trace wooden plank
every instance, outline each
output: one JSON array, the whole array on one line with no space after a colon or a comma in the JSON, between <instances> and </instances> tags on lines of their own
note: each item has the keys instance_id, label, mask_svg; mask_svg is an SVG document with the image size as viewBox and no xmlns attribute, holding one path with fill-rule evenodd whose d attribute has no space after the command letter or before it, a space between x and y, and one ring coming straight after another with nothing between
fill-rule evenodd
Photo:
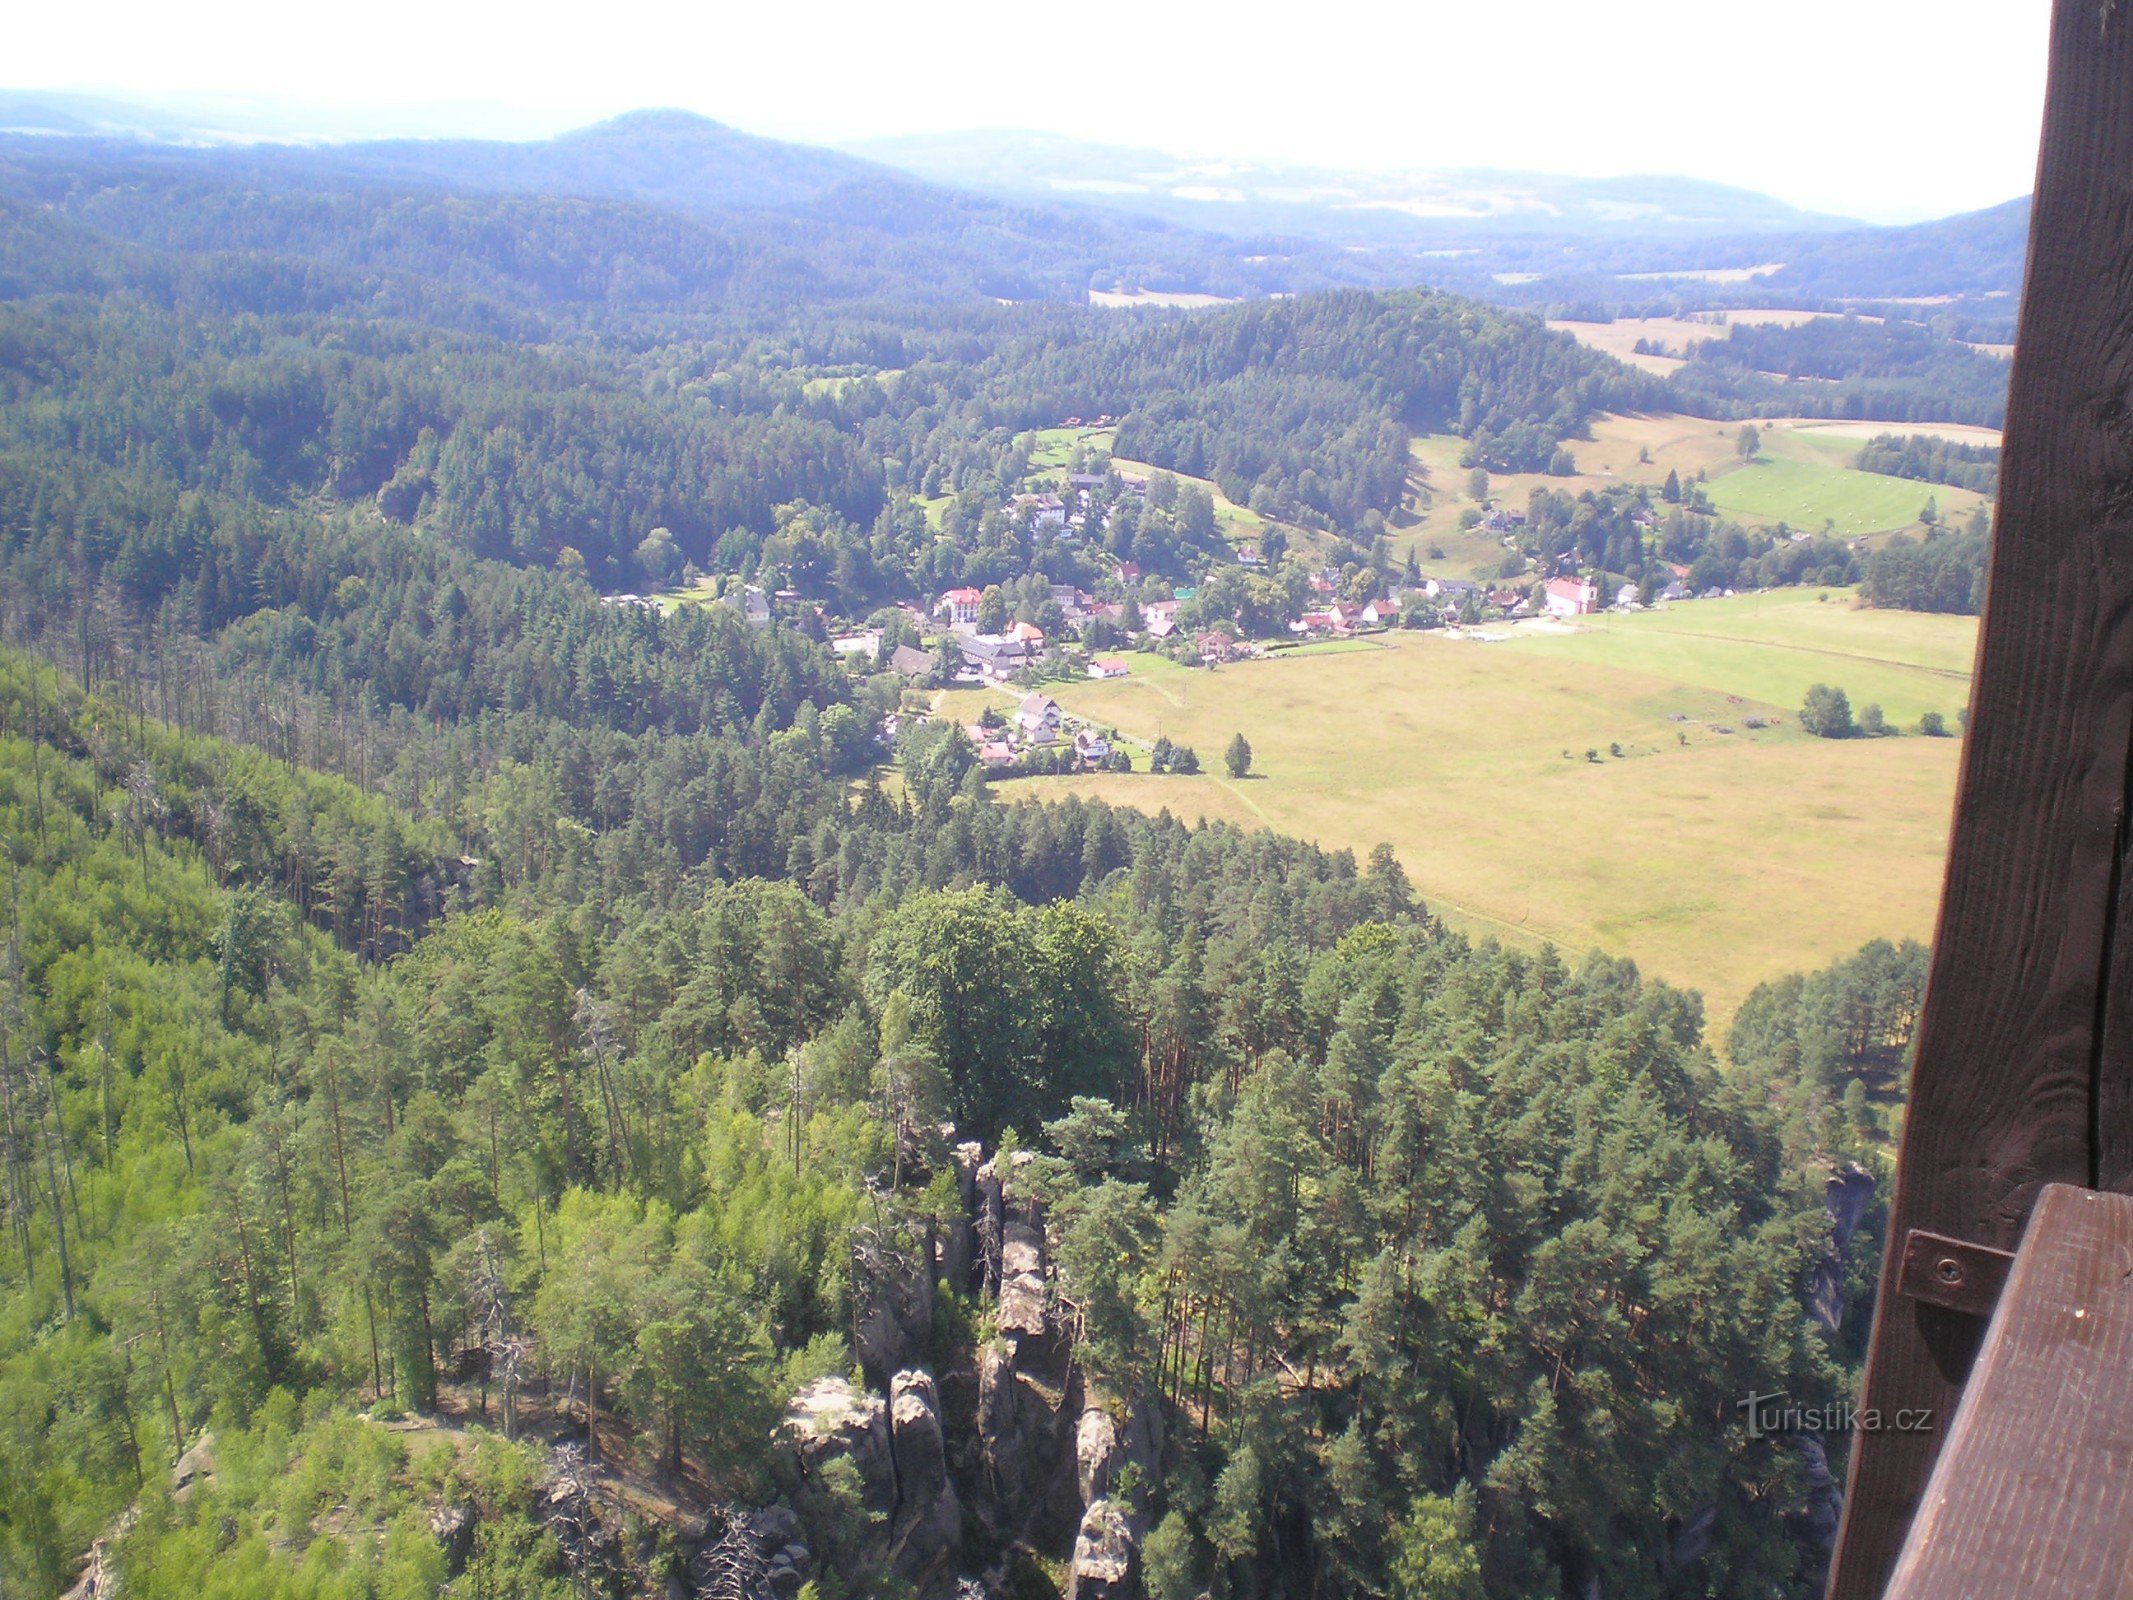
<instances>
[{"instance_id":1,"label":"wooden plank","mask_svg":"<svg viewBox=\"0 0 2133 1600\"><path fill-rule=\"evenodd\" d=\"M2133 1592L2133 1198L2053 1184L2043 1191L1886 1596L1888 1600L2108 1600Z\"/></svg>"},{"instance_id":2,"label":"wooden plank","mask_svg":"<svg viewBox=\"0 0 2133 1600\"><path fill-rule=\"evenodd\" d=\"M2125 1184L2133 1164L2133 928L2117 937L2127 910L2126 831L2133 746L2133 5L2123 0L2057 0L2028 275L2011 380L2000 505L1950 857L1889 1225L1891 1242L1918 1228L1997 1248L2013 1248L2040 1188L2050 1182ZM1977 1321L1899 1294L1900 1251L1887 1251L1861 1410L1952 1417L1980 1332ZM1942 1432L1888 1432L1857 1439L1829 1593L1836 1600L1871 1600L1882 1592L1933 1465Z\"/></svg>"}]
</instances>

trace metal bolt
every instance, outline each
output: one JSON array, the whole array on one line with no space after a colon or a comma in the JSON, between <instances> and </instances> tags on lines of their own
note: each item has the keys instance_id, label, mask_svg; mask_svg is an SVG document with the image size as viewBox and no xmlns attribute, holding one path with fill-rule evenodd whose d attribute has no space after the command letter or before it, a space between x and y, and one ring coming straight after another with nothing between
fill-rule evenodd
<instances>
[{"instance_id":1,"label":"metal bolt","mask_svg":"<svg viewBox=\"0 0 2133 1600\"><path fill-rule=\"evenodd\" d=\"M1944 1256L1935 1263L1935 1273L1941 1283L1950 1287L1958 1286L1964 1281L1965 1271L1960 1261L1952 1256Z\"/></svg>"}]
</instances>

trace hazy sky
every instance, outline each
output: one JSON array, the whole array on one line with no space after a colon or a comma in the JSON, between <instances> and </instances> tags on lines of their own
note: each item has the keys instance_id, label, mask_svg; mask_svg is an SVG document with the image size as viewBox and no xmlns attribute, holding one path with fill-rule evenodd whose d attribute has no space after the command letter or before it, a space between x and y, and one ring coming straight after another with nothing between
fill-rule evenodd
<instances>
[{"instance_id":1,"label":"hazy sky","mask_svg":"<svg viewBox=\"0 0 2133 1600\"><path fill-rule=\"evenodd\" d=\"M0 82L11 88L68 88L142 97L242 96L302 105L307 131L538 134L650 104L687 107L758 133L810 141L995 127L1029 128L1188 153L1372 167L1491 166L1595 175L1674 171L1754 187L1800 205L1891 221L1993 204L2030 187L2043 88L2048 0L1613 0L1314 0L1306 5L1143 0L1078 7L978 0L657 3L645 0L471 6L451 0L377 0L353 8L263 0L77 0L76 5L23 5L8 25Z\"/></svg>"}]
</instances>

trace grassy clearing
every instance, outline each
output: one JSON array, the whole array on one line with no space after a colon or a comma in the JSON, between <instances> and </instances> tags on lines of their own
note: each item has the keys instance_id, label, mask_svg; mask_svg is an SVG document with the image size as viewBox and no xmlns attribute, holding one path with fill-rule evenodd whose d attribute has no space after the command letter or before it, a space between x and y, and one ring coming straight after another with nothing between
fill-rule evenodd
<instances>
[{"instance_id":1,"label":"grassy clearing","mask_svg":"<svg viewBox=\"0 0 2133 1600\"><path fill-rule=\"evenodd\" d=\"M1789 718L1812 685L1823 682L1844 688L1855 709L1875 702L1891 720L1908 728L1926 711L1937 711L1951 723L1967 701L1977 619L1857 608L1853 591L1792 589L1675 606L1661 612L1584 618L1578 628L1533 644L1556 657L1661 674L1729 697L1739 716L1772 706Z\"/></svg>"},{"instance_id":2,"label":"grassy clearing","mask_svg":"<svg viewBox=\"0 0 2133 1600\"><path fill-rule=\"evenodd\" d=\"M1037 430L1029 466L1033 472L1062 471L1068 466L1077 444L1108 455L1115 438L1115 428L1054 427Z\"/></svg>"},{"instance_id":3,"label":"grassy clearing","mask_svg":"<svg viewBox=\"0 0 2133 1600\"><path fill-rule=\"evenodd\" d=\"M1564 477L1535 473L1491 474L1490 495L1497 504L1523 506L1537 487L1576 494L1620 485L1661 487L1671 471L1687 484L1702 474L1715 507L1739 521L1819 531L1826 519L1845 537L1871 536L1912 526L1929 495L1951 521L1965 518L1983 498L1973 492L1861 472L1851 466L1865 440L1881 433L1925 433L1983 443L1998 443L1994 430L1778 419L1762 421L1763 459L1744 465L1737 455L1738 425L1674 414L1604 415L1593 422L1588 439L1568 441L1579 471ZM1476 504L1467 493L1467 471L1458 464L1466 442L1448 434L1414 439L1410 450L1419 468L1411 516L1400 529L1396 554L1413 549L1425 570L1462 577L1495 576L1505 551L1497 537L1459 531L1460 514Z\"/></svg>"},{"instance_id":4,"label":"grassy clearing","mask_svg":"<svg viewBox=\"0 0 2133 1600\"><path fill-rule=\"evenodd\" d=\"M807 378L804 385L805 391L809 396L838 395L848 386L858 380L859 375L843 374L839 375L820 375ZM903 369L878 369L868 375L887 387L902 375Z\"/></svg>"},{"instance_id":5,"label":"grassy clearing","mask_svg":"<svg viewBox=\"0 0 2133 1600\"><path fill-rule=\"evenodd\" d=\"M1873 438L1886 434L1940 438L1953 442L1999 447L2002 442L2002 430L1982 426L1947 423L1898 423L1845 420L1802 420L1787 425L1801 435L1824 439L1849 441L1855 448Z\"/></svg>"},{"instance_id":6,"label":"grassy clearing","mask_svg":"<svg viewBox=\"0 0 2133 1600\"><path fill-rule=\"evenodd\" d=\"M1769 262L1746 267L1718 268L1624 274L1618 275L1626 281L1696 281L1724 285L1738 285L1775 274L1783 270L1785 262Z\"/></svg>"},{"instance_id":7,"label":"grassy clearing","mask_svg":"<svg viewBox=\"0 0 2133 1600\"><path fill-rule=\"evenodd\" d=\"M1563 633L1524 632L1494 645L1430 635L1391 635L1386 647L1178 672L1061 686L1052 691L1066 708L1144 739L1160 733L1196 747L1207 764L1241 730L1255 748L1254 776L1055 778L1016 784L1009 797L1075 791L1150 810L1269 826L1358 852L1391 841L1422 893L1477 933L1627 954L1658 975L1701 989L1721 1022L1757 981L1825 963L1873 937L1927 936L1936 903L1959 746L1956 740L1815 741L1793 725L1806 685L1831 681L1907 724L1926 708L1951 716L1965 702L1973 620L1867 612L1809 593L1707 602ZM1748 732L1746 716L1781 715L1781 727Z\"/></svg>"},{"instance_id":8,"label":"grassy clearing","mask_svg":"<svg viewBox=\"0 0 2133 1600\"><path fill-rule=\"evenodd\" d=\"M1490 497L1498 504L1522 508L1538 486L1574 494L1627 484L1660 487L1671 469L1687 482L1699 472L1714 473L1735 462L1735 428L1705 419L1664 413L1647 415L1606 414L1593 421L1590 439L1568 441L1579 470L1565 478L1539 473L1491 474ZM1467 493L1468 470L1458 464L1467 442L1453 435L1430 435L1412 440L1411 453L1419 468L1412 520L1402 526L1394 549L1403 559L1410 546L1425 570L1458 577L1495 577L1506 550L1495 536L1459 531L1460 513L1477 505ZM1432 546L1445 552L1440 559L1428 555Z\"/></svg>"},{"instance_id":9,"label":"grassy clearing","mask_svg":"<svg viewBox=\"0 0 2133 1600\"><path fill-rule=\"evenodd\" d=\"M680 586L648 596L663 613L670 614L685 606L714 604L718 599L718 579L706 576L690 586Z\"/></svg>"},{"instance_id":10,"label":"grassy clearing","mask_svg":"<svg viewBox=\"0 0 2133 1600\"><path fill-rule=\"evenodd\" d=\"M1691 344L1728 338L1730 325L1792 327L1833 313L1774 308L1750 308L1724 312L1725 322L1700 321L1673 317L1621 318L1609 323L1551 320L1549 327L1569 334L1580 343L1650 371L1667 375L1685 364L1677 357L1638 354L1634 346L1641 340L1674 351L1684 350Z\"/></svg>"},{"instance_id":11,"label":"grassy clearing","mask_svg":"<svg viewBox=\"0 0 2133 1600\"><path fill-rule=\"evenodd\" d=\"M1360 638L1352 637L1316 640L1291 647L1279 647L1272 653L1275 659L1295 659L1326 655L1351 653L1389 648L1383 640L1375 637Z\"/></svg>"},{"instance_id":12,"label":"grassy clearing","mask_svg":"<svg viewBox=\"0 0 2133 1600\"><path fill-rule=\"evenodd\" d=\"M1712 480L1707 487L1713 505L1736 518L1766 522L1783 521L1796 528L1820 529L1827 520L1839 536L1853 537L1900 528L1913 523L1934 486L1805 461L1767 458L1742 465Z\"/></svg>"},{"instance_id":13,"label":"grassy clearing","mask_svg":"<svg viewBox=\"0 0 2133 1600\"><path fill-rule=\"evenodd\" d=\"M1712 475L1706 487L1714 505L1722 512L1748 522L1786 522L1793 527L1817 530L1828 520L1841 537L1859 537L1912 527L1929 497L1949 519L1963 519L1986 498L1972 491L1859 471L1853 466L1864 440L1824 426L1790 421L1765 425L1763 456L1751 463L1735 463ZM1885 425L1878 432L1907 433L1909 429Z\"/></svg>"},{"instance_id":14,"label":"grassy clearing","mask_svg":"<svg viewBox=\"0 0 2133 1600\"><path fill-rule=\"evenodd\" d=\"M1116 309L1161 308L1204 309L1235 303L1235 298L1195 292L1166 292L1141 289L1128 292L1100 291L1088 290L1089 303L1094 306Z\"/></svg>"}]
</instances>

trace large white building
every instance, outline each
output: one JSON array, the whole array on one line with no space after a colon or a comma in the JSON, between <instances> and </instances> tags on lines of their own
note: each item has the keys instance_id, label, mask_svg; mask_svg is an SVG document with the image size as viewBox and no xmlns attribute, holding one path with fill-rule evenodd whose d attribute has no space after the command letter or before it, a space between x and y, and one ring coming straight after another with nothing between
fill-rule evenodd
<instances>
[{"instance_id":1,"label":"large white building","mask_svg":"<svg viewBox=\"0 0 2133 1600\"><path fill-rule=\"evenodd\" d=\"M1545 583L1545 606L1550 615L1562 617L1593 614L1598 608L1599 590L1596 584L1575 578L1554 578Z\"/></svg>"}]
</instances>

